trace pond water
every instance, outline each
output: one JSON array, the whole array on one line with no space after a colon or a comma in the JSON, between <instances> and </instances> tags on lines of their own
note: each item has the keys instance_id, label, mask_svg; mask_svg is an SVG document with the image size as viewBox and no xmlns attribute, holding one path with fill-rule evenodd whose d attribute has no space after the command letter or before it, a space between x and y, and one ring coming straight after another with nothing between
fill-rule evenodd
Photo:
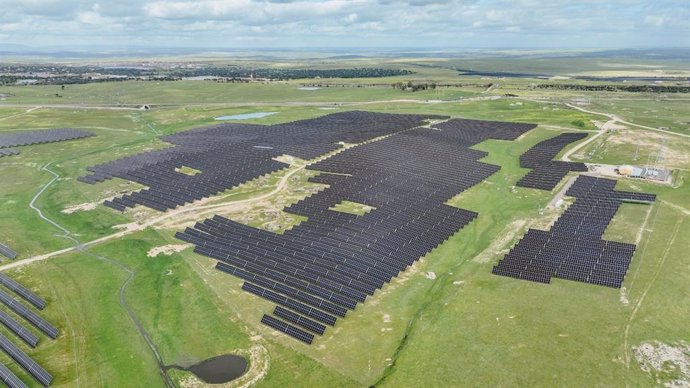
<instances>
[{"instance_id":1,"label":"pond water","mask_svg":"<svg viewBox=\"0 0 690 388\"><path fill-rule=\"evenodd\" d=\"M297 89L299 90L308 91L313 91L321 89L320 87L301 87Z\"/></svg>"},{"instance_id":2,"label":"pond water","mask_svg":"<svg viewBox=\"0 0 690 388\"><path fill-rule=\"evenodd\" d=\"M167 368L178 369L188 371L192 373L205 383L212 384L219 384L229 382L243 376L247 369L247 362L244 357L236 355L227 354L214 357L203 361L197 364L187 367L183 367L175 365L168 366Z\"/></svg>"},{"instance_id":3,"label":"pond water","mask_svg":"<svg viewBox=\"0 0 690 388\"><path fill-rule=\"evenodd\" d=\"M221 116L215 117L215 120L242 120L262 118L268 116L279 113L277 112L256 112L252 113L240 114L235 115L231 115Z\"/></svg>"}]
</instances>

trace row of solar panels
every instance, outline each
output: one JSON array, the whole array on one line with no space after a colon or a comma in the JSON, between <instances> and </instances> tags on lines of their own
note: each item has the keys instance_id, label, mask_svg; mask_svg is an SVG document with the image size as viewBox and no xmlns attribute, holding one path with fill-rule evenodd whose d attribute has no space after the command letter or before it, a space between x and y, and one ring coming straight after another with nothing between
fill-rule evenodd
<instances>
[{"instance_id":1,"label":"row of solar panels","mask_svg":"<svg viewBox=\"0 0 690 388\"><path fill-rule=\"evenodd\" d=\"M162 139L176 145L168 149L154 151L88 168L93 174L78 178L84 183L95 183L114 177L130 180L150 188L106 202L105 205L120 211L138 204L163 211L203 198L211 196L263 175L277 171L288 166L274 160L279 155L288 154L305 159L311 159L323 155L340 147L339 141L358 142L416 127L432 116L387 114L355 111L343 112L291 123L269 126L238 124L225 124L182 132ZM201 172L193 176L175 172L182 166L190 167Z\"/></svg>"},{"instance_id":2,"label":"row of solar panels","mask_svg":"<svg viewBox=\"0 0 690 388\"><path fill-rule=\"evenodd\" d=\"M20 152L21 151L9 148L0 148L0 157L7 156L18 155Z\"/></svg>"},{"instance_id":3,"label":"row of solar panels","mask_svg":"<svg viewBox=\"0 0 690 388\"><path fill-rule=\"evenodd\" d=\"M0 348L43 386L49 386L53 378L51 374L47 371L4 335L0 334ZM31 309L5 292L0 289L0 302L18 316L23 318L50 338L55 339L59 333L58 329L41 317ZM10 315L0 310L0 323L30 347L36 347L40 338ZM44 309L45 301L22 285L4 274L0 274L0 284L12 291L38 309ZM27 387L24 383L12 372L5 366L0 364L0 378L8 387Z\"/></svg>"},{"instance_id":4,"label":"row of solar panels","mask_svg":"<svg viewBox=\"0 0 690 388\"><path fill-rule=\"evenodd\" d=\"M198 223L176 237L196 245L195 252L217 259L217 269L245 280L243 290L278 304L271 315L264 316L262 323L306 343L311 343L316 335L322 335L326 329L408 267L442 243L476 217L476 213L444 205L449 199L477 184L501 168L479 162L487 154L467 147L489 138L514 139L534 126L529 125L453 120L441 130L425 128L412 129L349 149L309 166L310 170L326 172L310 180L316 183L327 183L329 187L284 209L289 212L305 216L308 220L280 235L249 227L218 216ZM361 216L330 210L344 199L370 206L375 209ZM497 124L502 128L491 131Z\"/></svg>"},{"instance_id":5,"label":"row of solar panels","mask_svg":"<svg viewBox=\"0 0 690 388\"><path fill-rule=\"evenodd\" d=\"M93 136L91 132L67 128L59 129L35 130L14 132L6 132L0 133L0 149L4 148L28 145L56 142L78 139Z\"/></svg>"},{"instance_id":6,"label":"row of solar panels","mask_svg":"<svg viewBox=\"0 0 690 388\"><path fill-rule=\"evenodd\" d=\"M2 244L0 244L0 255L2 255L10 259L14 259L17 257L17 253L10 248Z\"/></svg>"},{"instance_id":7,"label":"row of solar panels","mask_svg":"<svg viewBox=\"0 0 690 388\"><path fill-rule=\"evenodd\" d=\"M580 175L567 192L567 195L576 197L576 201L559 218L548 232L531 229L492 270L493 274L544 283L549 283L552 277L617 288L621 287L634 253L635 245L603 240L602 236L619 207L622 200L630 198L655 199L655 195L620 192L613 190L616 181Z\"/></svg>"},{"instance_id":8,"label":"row of solar panels","mask_svg":"<svg viewBox=\"0 0 690 388\"><path fill-rule=\"evenodd\" d=\"M359 143L385 135L394 135L352 148L310 166L310 170L349 175L343 179L332 176L323 178L331 187L289 207L288 211L306 216L308 220L281 235L256 230L219 217L201 222L177 236L195 244L195 252L219 259L218 269L245 279L245 290L272 300L279 304L268 322L298 336L299 329L320 335L331 324L410 265L436 247L475 218L478 214L444 205L449 199L477 184L501 168L479 162L487 153L468 148L487 139L514 140L535 125L471 120L452 120L436 125L434 129L416 128L431 116L397 115L360 112L343 112L314 119L273 126L226 124L193 130L165 137L174 147L142 154L91 168L93 174L80 179L90 184L116 176L146 185L149 189L114 200L106 205L122 210L139 203L162 211L216 192L203 192L214 184L233 186L283 167L271 159L285 153L308 160L337 148L336 142ZM339 213L329 209L344 199L376 208L364 216ZM192 176L178 174L175 169L186 166L202 172Z\"/></svg>"},{"instance_id":9,"label":"row of solar panels","mask_svg":"<svg viewBox=\"0 0 690 388\"><path fill-rule=\"evenodd\" d=\"M557 136L538 143L520 156L520 167L532 169L530 172L517 182L516 186L545 190L553 190L568 173L572 171L577 172L584 172L588 171L587 166L583 163L556 161L553 160L565 147L574 142L578 141L587 137L587 133L564 133Z\"/></svg>"}]
</instances>

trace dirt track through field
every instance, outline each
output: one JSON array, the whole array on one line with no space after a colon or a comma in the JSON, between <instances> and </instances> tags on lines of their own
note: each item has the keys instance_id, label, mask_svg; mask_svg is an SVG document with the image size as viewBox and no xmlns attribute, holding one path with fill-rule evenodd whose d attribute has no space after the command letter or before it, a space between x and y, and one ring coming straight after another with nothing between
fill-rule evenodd
<instances>
[{"instance_id":1,"label":"dirt track through field","mask_svg":"<svg viewBox=\"0 0 690 388\"><path fill-rule=\"evenodd\" d=\"M633 123L626 121L622 119L618 116L613 114L591 111L578 106L567 103L565 105L569 107L580 111L586 113L604 116L609 118L609 122L615 123L619 123L625 125L632 126L640 128L664 133L682 137L690 138L690 135L684 134L679 133L658 128L651 127Z\"/></svg>"},{"instance_id":2,"label":"dirt track through field","mask_svg":"<svg viewBox=\"0 0 690 388\"><path fill-rule=\"evenodd\" d=\"M194 216L198 216L199 210L212 209L212 211L216 211L220 208L229 206L246 205L271 197L282 191L285 187L290 177L307 166L301 166L287 173L279 182L275 189L268 193L255 197L243 200L220 204L196 206L193 204L190 206L168 212L156 217L142 223L133 223L124 225L124 230L98 239L83 243L79 243L77 240L70 237L68 239L79 244L78 246L67 248L41 255L36 256L2 265L0 265L0 271L16 268L55 257L70 252L79 250L134 233L156 225L166 220L174 219L176 217L183 214L190 213ZM41 218L55 226L60 230L67 231L51 220L43 216L41 211L33 206L34 201L58 178L56 177L51 181L35 196L30 205L32 209L36 210Z\"/></svg>"},{"instance_id":3,"label":"dirt track through field","mask_svg":"<svg viewBox=\"0 0 690 388\"><path fill-rule=\"evenodd\" d=\"M652 278L647 285L647 286L636 304L626 324L624 332L624 337L623 350L626 369L630 368L629 334L631 325L650 290L658 278L665 263L668 257L670 250L674 243L684 219L680 219L676 224L673 232L667 245L663 255L660 259L657 265Z\"/></svg>"},{"instance_id":4,"label":"dirt track through field","mask_svg":"<svg viewBox=\"0 0 690 388\"><path fill-rule=\"evenodd\" d=\"M162 358L150 336L143 326L137 315L127 303L125 293L127 287L136 276L137 272L119 261L100 255L86 251L86 246L73 236L71 232L61 225L45 216L40 208L38 208L35 204L38 199L60 176L49 168L51 163L42 166L42 170L46 171L54 177L36 193L30 202L29 207L37 212L40 218L58 229L64 234L55 236L67 239L74 243L74 247L69 250L77 251L85 255L117 266L129 275L120 288L118 293L119 303L134 323L137 330L152 352L155 358L159 368L159 372L167 388L174 388L175 386L167 373ZM80 382L77 378L77 386Z\"/></svg>"}]
</instances>

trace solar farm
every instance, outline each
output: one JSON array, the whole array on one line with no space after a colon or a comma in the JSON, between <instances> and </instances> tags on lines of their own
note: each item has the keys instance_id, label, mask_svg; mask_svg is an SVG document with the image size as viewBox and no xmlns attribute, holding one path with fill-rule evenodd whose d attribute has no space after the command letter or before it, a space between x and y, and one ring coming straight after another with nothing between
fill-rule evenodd
<instances>
[{"instance_id":1,"label":"solar farm","mask_svg":"<svg viewBox=\"0 0 690 388\"><path fill-rule=\"evenodd\" d=\"M9 387L136 386L158 387L253 386L653 386L686 380L681 360L688 336L687 283L689 171L673 146L689 144L679 128L655 132L603 114L592 106L574 104L577 95L558 90L541 101L525 83L504 79L499 93L473 78L477 86L408 92L380 87L303 87L304 80L259 84L222 84L203 81L129 82L66 86L64 107L41 103L40 86L10 87L6 94L35 105L0 107L0 380ZM669 180L662 182L599 174L593 165L669 167ZM624 125L643 136L666 136L663 150L649 156L644 144L625 154L618 136ZM657 370L650 358L650 345L660 355L675 355L663 365L681 365ZM452 70L418 67L428 77ZM70 98L93 102L93 106L69 105Z\"/></svg>"},{"instance_id":2,"label":"solar farm","mask_svg":"<svg viewBox=\"0 0 690 388\"><path fill-rule=\"evenodd\" d=\"M11 147L67 141L88 137L94 135L89 132L66 128L62 129L55 129L28 131L9 132L0 134L0 157L7 156L18 155L20 151Z\"/></svg>"},{"instance_id":3,"label":"solar farm","mask_svg":"<svg viewBox=\"0 0 690 388\"><path fill-rule=\"evenodd\" d=\"M53 376L16 345L13 341L0 333L0 348L34 378L37 382L46 387L51 384ZM58 329L25 305L5 292L0 290L0 302L9 310L29 323L43 334L54 341L59 334ZM0 323L14 334L13 339L21 339L24 343L32 348L36 347L39 341L39 337L4 311L0 311ZM23 286L4 274L0 274L0 284L14 293L39 310L43 310L46 304L44 300ZM7 386L12 388L28 386L4 365L0 369L0 378Z\"/></svg>"}]
</instances>

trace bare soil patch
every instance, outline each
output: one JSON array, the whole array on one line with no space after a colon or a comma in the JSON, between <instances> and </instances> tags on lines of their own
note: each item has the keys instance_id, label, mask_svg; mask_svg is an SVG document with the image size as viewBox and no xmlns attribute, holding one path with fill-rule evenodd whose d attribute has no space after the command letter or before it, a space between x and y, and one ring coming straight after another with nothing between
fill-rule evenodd
<instances>
[{"instance_id":1,"label":"bare soil patch","mask_svg":"<svg viewBox=\"0 0 690 388\"><path fill-rule=\"evenodd\" d=\"M633 351L641 369L653 375L658 383L670 388L673 387L690 387L690 344L684 341L677 344L671 345L656 341L643 343L637 347L633 347Z\"/></svg>"},{"instance_id":2,"label":"bare soil patch","mask_svg":"<svg viewBox=\"0 0 690 388\"><path fill-rule=\"evenodd\" d=\"M511 241L514 239L518 232L524 228L527 222L524 220L516 220L507 225L500 234L501 238L495 239L487 248L474 258L474 261L480 263L486 263L491 261L494 256L500 254L502 249Z\"/></svg>"},{"instance_id":3,"label":"bare soil patch","mask_svg":"<svg viewBox=\"0 0 690 388\"><path fill-rule=\"evenodd\" d=\"M595 144L600 144L599 142L605 142L607 147L616 148L616 146L624 146L631 148L637 149L640 155L656 155L661 148L662 159L661 164L667 168L690 168L690 155L687 151L690 147L690 140L685 139L663 133L638 129L633 130L624 128L615 131L611 131ZM585 152L589 149L583 149L575 156L580 159L586 158ZM640 163L644 165L648 158L640 157Z\"/></svg>"},{"instance_id":4,"label":"bare soil patch","mask_svg":"<svg viewBox=\"0 0 690 388\"><path fill-rule=\"evenodd\" d=\"M90 211L96 209L98 203L94 202L87 202L89 203L85 203L72 206L63 209L61 212L65 214L71 214L80 211Z\"/></svg>"},{"instance_id":5,"label":"bare soil patch","mask_svg":"<svg viewBox=\"0 0 690 388\"><path fill-rule=\"evenodd\" d=\"M171 244L167 245L154 247L149 250L147 254L148 257L155 257L161 254L168 256L181 251L187 248L191 247L191 244Z\"/></svg>"}]
</instances>

